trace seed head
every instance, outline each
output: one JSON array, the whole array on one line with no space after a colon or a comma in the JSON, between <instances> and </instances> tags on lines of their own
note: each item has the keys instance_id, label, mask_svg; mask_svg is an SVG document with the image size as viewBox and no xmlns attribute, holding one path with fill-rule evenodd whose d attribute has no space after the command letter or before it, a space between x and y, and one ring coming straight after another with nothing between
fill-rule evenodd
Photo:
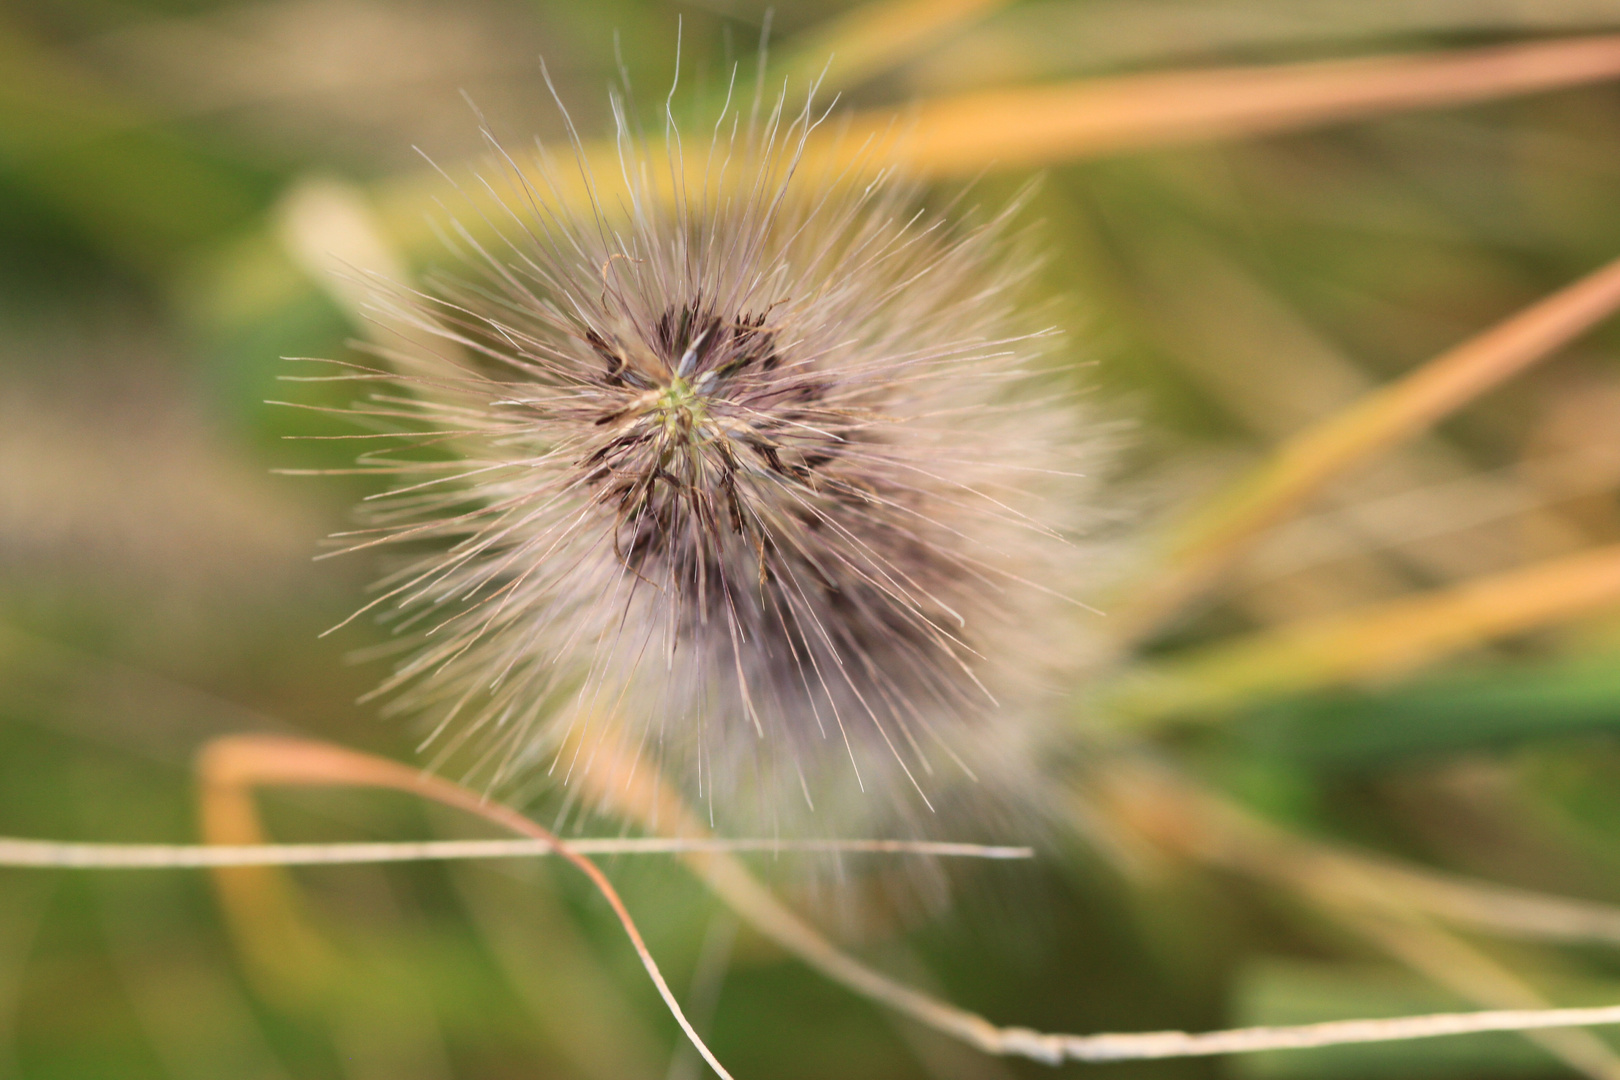
<instances>
[{"instance_id":1,"label":"seed head","mask_svg":"<svg viewBox=\"0 0 1620 1080\"><path fill-rule=\"evenodd\" d=\"M916 209L918 190L829 147L809 106L794 114L779 102L752 121L728 117L695 153L672 129L657 151L634 133L621 108L613 192L576 141L577 173L545 156L523 166L499 150L498 207L474 230L457 226L463 266L454 279L378 301L387 323L413 325L417 344L387 351L397 388L355 408L416 433L413 451L368 454L367 464L401 478L395 489L370 501L362 542L412 549L374 603L390 609L414 650L382 690L404 689L394 707L430 714L442 753L480 747L476 770L491 784L563 779L591 765L588 731L612 722L715 812L738 824L813 813L822 832L895 806L921 812L980 766L1017 758L1046 658L1068 633L1060 599L1073 573L1075 509L1086 504L1074 466L1094 441L1058 379L1036 371L1041 342L1017 309L1018 286L1032 263L1006 235L1007 214L974 227Z\"/></svg>"}]
</instances>

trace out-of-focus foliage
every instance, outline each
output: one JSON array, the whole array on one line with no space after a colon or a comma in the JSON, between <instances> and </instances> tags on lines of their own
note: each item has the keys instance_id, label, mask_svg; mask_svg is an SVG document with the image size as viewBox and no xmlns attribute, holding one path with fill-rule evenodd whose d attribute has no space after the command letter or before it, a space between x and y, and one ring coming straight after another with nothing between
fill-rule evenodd
<instances>
[{"instance_id":1,"label":"out-of-focus foliage","mask_svg":"<svg viewBox=\"0 0 1620 1080\"><path fill-rule=\"evenodd\" d=\"M269 405L286 355L342 356L357 328L285 244L286 195L317 179L341 179L372 195L408 258L433 264L429 158L453 165L483 152L466 95L513 143L566 137L538 68L541 53L581 132L606 131L608 84L624 74L651 101L670 83L679 31L685 116L713 106L734 60L752 66L766 11L754 1L21 0L0 12L0 835L181 842L195 837L189 758L213 735L291 730L409 760L412 734L354 703L382 674L382 661L344 659L383 637L363 621L318 640L357 604L371 569L361 560L311 562L319 537L344 527L359 483L279 477L270 469L343 465L351 447L282 437L333 432L319 417ZM1351 678L1292 670L1244 695L1214 693L1231 640L1288 640L1293 626L1620 543L1620 329L1607 326L1415 438L1346 473L1228 570L1199 607L1145 644L1155 674L1121 693L1162 694L1172 677L1200 679L1184 707L1112 723L1088 687L1074 690L1100 740L1144 749L1292 833L1542 891L1620 903L1620 611L1570 604L1580 614ZM1144 536L1301 430L1620 253L1620 85L1598 83L1248 137L1097 155L1048 167L1027 211L1048 251L1040 285L1068 333L1061 353L1138 432L1120 485ZM0 1078L589 1078L701 1075L598 896L558 868L483 865L298 871L307 916L335 946L326 970L281 978L240 960L205 879L191 872L0 872ZM1620 958L1604 947L1495 941L1353 932L1327 893L1290 892L1231 861L1213 872L1139 839L1129 814L1097 799L1089 839L1052 838L1036 866L973 869L947 912L908 922L863 910L851 949L998 1021L1066 1031L1192 1029L1497 1004L1480 975L1460 989L1416 956L1468 956L1533 997L1570 1004L1620 1000ZM826 72L852 106L876 111L928 97L1180 68L1273 64L1482 47L1620 29L1614 0L1047 0L868 7L813 0L777 7L770 46L784 74ZM833 987L752 935L674 864L626 861L609 867L683 1001L738 1077L998 1077L1041 1070L987 1060ZM1135 1074L1282 1077L1553 1076L1569 1067L1517 1036L1124 1067ZM454 834L464 823L376 793L300 793L267 800L274 832L286 840ZM989 162L971 197L998 205L1030 176ZM1620 1059L1570 1044L1592 1075L1620 1076Z\"/></svg>"}]
</instances>

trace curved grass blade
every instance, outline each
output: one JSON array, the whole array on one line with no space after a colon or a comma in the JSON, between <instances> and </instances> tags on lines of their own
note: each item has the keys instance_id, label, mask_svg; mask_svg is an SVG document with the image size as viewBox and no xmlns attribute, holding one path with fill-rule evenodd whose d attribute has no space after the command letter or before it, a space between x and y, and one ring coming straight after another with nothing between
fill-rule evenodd
<instances>
[{"instance_id":1,"label":"curved grass blade","mask_svg":"<svg viewBox=\"0 0 1620 1080\"><path fill-rule=\"evenodd\" d=\"M597 866L547 830L507 807L492 803L470 790L398 763L324 743L287 737L243 735L220 738L205 747L196 764L200 780L199 806L205 838L231 843L257 839L261 832L251 790L261 786L295 786L328 785L384 788L407 792L476 815L518 833L543 842L586 875L613 910L668 1009L704 1060L725 1080L732 1079L687 1020L616 889ZM216 871L228 911L258 904L251 890L265 881L264 868L238 867Z\"/></svg>"},{"instance_id":2,"label":"curved grass blade","mask_svg":"<svg viewBox=\"0 0 1620 1080\"><path fill-rule=\"evenodd\" d=\"M896 982L841 952L766 890L732 855L713 851L688 851L681 856L710 887L754 928L830 978L856 992L992 1054L1026 1057L1056 1065L1064 1060L1107 1061L1220 1054L1492 1031L1515 1031L1620 1024L1620 1006L1591 1009L1522 1009L1187 1034L1179 1031L1076 1036L1005 1027ZM595 866L554 835L516 812L459 786L392 761L322 743L287 736L227 736L208 745L199 759L200 799L205 835L232 842L261 833L251 789L269 786L361 786L400 790L471 813L502 827L543 842L587 873L615 910L670 1009L709 1064L726 1076L685 1021L616 892ZM598 766L586 774L598 794L635 821L658 821L664 827L702 838L706 831L648 765L620 746L596 744ZM234 867L218 874L239 874L256 868Z\"/></svg>"}]
</instances>

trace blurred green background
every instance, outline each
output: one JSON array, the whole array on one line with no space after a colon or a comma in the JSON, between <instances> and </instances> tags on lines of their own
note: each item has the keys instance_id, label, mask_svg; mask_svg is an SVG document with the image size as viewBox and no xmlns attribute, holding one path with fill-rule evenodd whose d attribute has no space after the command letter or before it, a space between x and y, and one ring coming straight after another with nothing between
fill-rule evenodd
<instances>
[{"instance_id":1,"label":"blurred green background","mask_svg":"<svg viewBox=\"0 0 1620 1080\"><path fill-rule=\"evenodd\" d=\"M355 703L385 667L345 659L382 636L364 620L318 640L355 607L374 568L362 559L311 561L365 485L276 475L271 469L341 465L349 445L284 439L336 430L320 416L273 406L288 356L343 356L359 330L283 244L285 196L313 180L342 180L377 198L406 232L437 212L423 157L456 164L483 153L469 99L514 143L565 136L538 69L541 54L582 132L602 133L618 64L649 98L669 85L680 24L686 116L698 117L735 60L752 65L766 10L753 1L13 0L0 11L0 835L179 843L195 839L190 759L209 737L239 731L294 731L410 761L411 733ZM1137 430L1120 482L1146 545L1155 525L1292 434L1620 253L1620 85L1587 86L1053 163L1026 212L1049 254L1039 287L1068 331L1062 351ZM0 1078L690 1078L702 1075L599 897L558 867L479 864L296 871L310 919L333 944L336 974L277 982L239 961L205 877L194 871L87 872L0 869ZM1597 610L1450 656L1439 666L1228 707L1215 720L1122 726L1115 737L1294 832L1516 886L1620 904L1620 616ZM1047 838L1036 864L966 869L952 908L919 923L868 912L846 944L877 965L1001 1022L1082 1033L1388 1015L1487 1004L1353 931L1302 895L1162 852L1120 851L1105 803L1091 836ZM1609 326L1335 485L1231 572L1216 597L1150 644L1156 657L1620 542L1620 330ZM894 9L931 28L862 69L834 74L848 104L878 110L943 95L1158 71L1479 47L1620 30L1619 0L1034 0ZM681 998L737 1077L1005 1077L1049 1070L988 1059L835 988L744 928L677 866L625 859L609 867ZM1094 1067L1109 1076L1518 1077L1567 1075L1570 1067L1516 1036L1494 1036L1223 1060ZM466 829L399 796L305 791L264 800L278 840L406 839ZM1466 948L1550 1003L1620 1002L1615 944L1471 941ZM868 10L830 0L778 4L770 37L785 66L813 71ZM1031 173L992 167L976 186L980 202L1004 202ZM1620 1076L1620 1057L1588 1054L1588 1075ZM419 266L438 259L432 243L400 241Z\"/></svg>"}]
</instances>

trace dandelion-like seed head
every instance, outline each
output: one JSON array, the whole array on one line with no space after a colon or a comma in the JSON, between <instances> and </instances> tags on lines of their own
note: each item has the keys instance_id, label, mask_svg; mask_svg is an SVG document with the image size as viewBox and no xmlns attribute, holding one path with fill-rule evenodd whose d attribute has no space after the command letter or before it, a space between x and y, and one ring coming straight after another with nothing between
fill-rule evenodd
<instances>
[{"instance_id":1,"label":"dandelion-like seed head","mask_svg":"<svg viewBox=\"0 0 1620 1080\"><path fill-rule=\"evenodd\" d=\"M719 818L750 829L810 814L826 832L897 809L917 820L958 784L1019 759L1052 652L1071 648L1067 602L1085 493L1080 461L1095 444L1062 379L1039 371L1040 339L1017 309L1031 260L1007 236L1007 214L974 226L917 210L918 191L825 138L809 105L795 113L779 102L748 119L729 113L703 145L648 148L621 110L612 175L576 141L576 162L519 162L498 149L502 176L468 198L490 210L455 233L466 269L418 294L396 290L379 302L380 323L407 327L408 345L386 350L397 386L356 408L412 430L417 452L375 452L368 464L395 477L394 489L370 501L361 542L412 550L378 596L414 649L385 686L400 708L428 714L442 755L476 753L474 769L489 783L567 782L593 767L591 732L613 726Z\"/></svg>"}]
</instances>

